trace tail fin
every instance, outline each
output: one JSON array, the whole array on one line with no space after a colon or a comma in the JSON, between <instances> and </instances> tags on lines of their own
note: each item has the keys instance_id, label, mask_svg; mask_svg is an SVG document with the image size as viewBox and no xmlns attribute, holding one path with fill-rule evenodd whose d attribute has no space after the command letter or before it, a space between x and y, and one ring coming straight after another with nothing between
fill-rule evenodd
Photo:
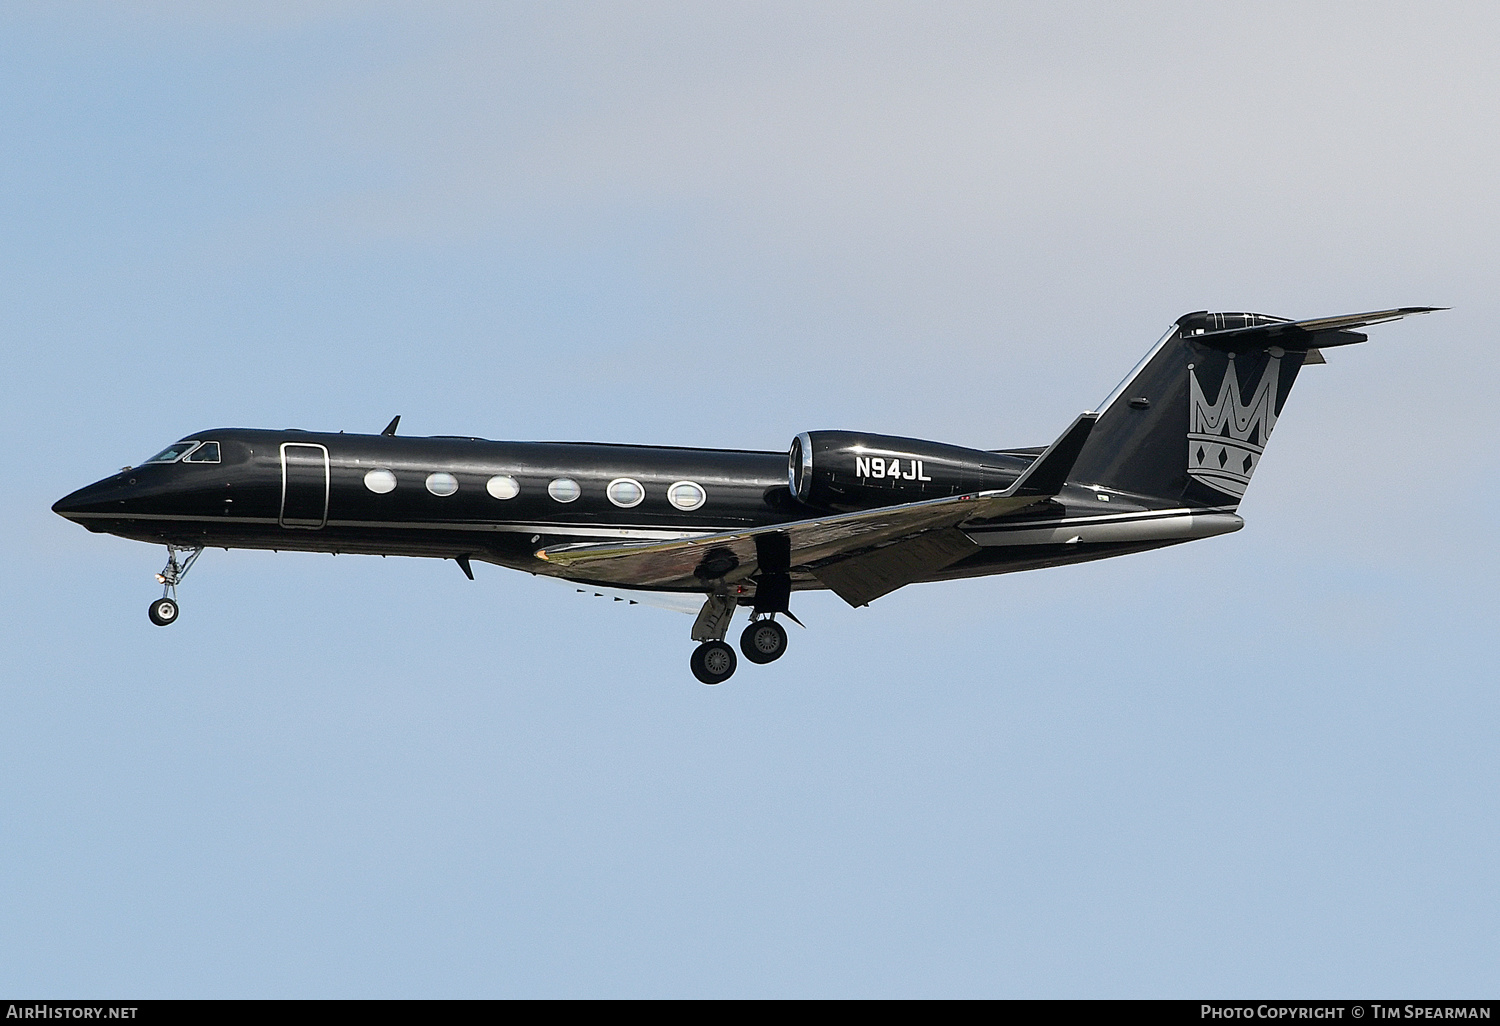
<instances>
[{"instance_id":1,"label":"tail fin","mask_svg":"<svg viewBox=\"0 0 1500 1026\"><path fill-rule=\"evenodd\" d=\"M1353 329L1441 308L1404 308L1298 322L1254 313L1195 313L1184 315L1101 406L1099 419L1075 464L1069 480L1186 506L1236 506L1242 497L1298 373L1305 363L1322 363L1321 349L1365 341L1368 336Z\"/></svg>"}]
</instances>

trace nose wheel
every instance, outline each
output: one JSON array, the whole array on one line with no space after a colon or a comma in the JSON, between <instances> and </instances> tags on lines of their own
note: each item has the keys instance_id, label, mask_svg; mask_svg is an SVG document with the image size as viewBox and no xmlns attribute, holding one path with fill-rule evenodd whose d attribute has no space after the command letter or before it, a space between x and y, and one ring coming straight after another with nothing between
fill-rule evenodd
<instances>
[{"instance_id":1,"label":"nose wheel","mask_svg":"<svg viewBox=\"0 0 1500 1026\"><path fill-rule=\"evenodd\" d=\"M179 614L179 607L176 601L176 586L188 572L203 550L203 546L189 547L176 546L168 544L168 561L162 571L156 575L156 580L163 585L163 596L152 602L148 610L149 619L157 626L166 626L175 622ZM185 557L179 558L179 553L186 553Z\"/></svg>"},{"instance_id":2,"label":"nose wheel","mask_svg":"<svg viewBox=\"0 0 1500 1026\"><path fill-rule=\"evenodd\" d=\"M148 615L152 623L158 626L168 626L177 619L179 612L178 604L171 598L164 597L152 602L148 610Z\"/></svg>"}]
</instances>

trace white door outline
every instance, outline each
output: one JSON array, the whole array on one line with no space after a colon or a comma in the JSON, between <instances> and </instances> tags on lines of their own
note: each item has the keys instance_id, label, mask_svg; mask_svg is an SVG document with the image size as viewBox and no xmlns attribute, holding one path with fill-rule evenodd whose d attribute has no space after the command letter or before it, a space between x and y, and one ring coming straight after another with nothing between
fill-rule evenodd
<instances>
[{"instance_id":1,"label":"white door outline","mask_svg":"<svg viewBox=\"0 0 1500 1026\"><path fill-rule=\"evenodd\" d=\"M282 481L279 523L283 528L320 529L326 526L331 478L328 450L321 444L287 442L280 445ZM323 470L323 497L321 513L317 519L301 517L289 519L286 515L286 507L288 484L287 461L287 450L290 448L318 450L321 457Z\"/></svg>"}]
</instances>

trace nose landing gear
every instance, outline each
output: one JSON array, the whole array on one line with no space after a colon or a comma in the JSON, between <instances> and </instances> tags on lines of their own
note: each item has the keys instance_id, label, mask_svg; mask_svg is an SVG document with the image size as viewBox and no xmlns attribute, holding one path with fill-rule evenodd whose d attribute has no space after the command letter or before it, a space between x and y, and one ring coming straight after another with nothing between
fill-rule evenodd
<instances>
[{"instance_id":1,"label":"nose landing gear","mask_svg":"<svg viewBox=\"0 0 1500 1026\"><path fill-rule=\"evenodd\" d=\"M203 551L203 546L187 547L167 544L168 562L161 572L156 575L157 581L163 585L163 596L152 602L148 610L149 619L157 626L166 626L175 622L179 614L179 608L176 599L176 586L187 573ZM179 553L187 553L186 557L179 560Z\"/></svg>"}]
</instances>

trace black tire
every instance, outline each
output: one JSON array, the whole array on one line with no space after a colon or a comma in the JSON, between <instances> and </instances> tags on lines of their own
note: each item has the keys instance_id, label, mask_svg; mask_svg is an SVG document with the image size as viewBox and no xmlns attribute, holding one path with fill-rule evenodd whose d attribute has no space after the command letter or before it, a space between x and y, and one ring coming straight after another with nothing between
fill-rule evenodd
<instances>
[{"instance_id":1,"label":"black tire","mask_svg":"<svg viewBox=\"0 0 1500 1026\"><path fill-rule=\"evenodd\" d=\"M787 632L775 620L761 619L750 623L741 635L740 642L741 650L747 659L756 664L765 664L775 661L785 653L788 641Z\"/></svg>"},{"instance_id":2,"label":"black tire","mask_svg":"<svg viewBox=\"0 0 1500 1026\"><path fill-rule=\"evenodd\" d=\"M701 682L707 685L716 685L732 677L737 665L737 658L732 647L722 641L709 641L702 644L693 652L690 663L694 676Z\"/></svg>"},{"instance_id":3,"label":"black tire","mask_svg":"<svg viewBox=\"0 0 1500 1026\"><path fill-rule=\"evenodd\" d=\"M158 626L167 626L175 622L179 613L179 607L173 599L164 597L153 601L148 610L148 615L152 623Z\"/></svg>"}]
</instances>

